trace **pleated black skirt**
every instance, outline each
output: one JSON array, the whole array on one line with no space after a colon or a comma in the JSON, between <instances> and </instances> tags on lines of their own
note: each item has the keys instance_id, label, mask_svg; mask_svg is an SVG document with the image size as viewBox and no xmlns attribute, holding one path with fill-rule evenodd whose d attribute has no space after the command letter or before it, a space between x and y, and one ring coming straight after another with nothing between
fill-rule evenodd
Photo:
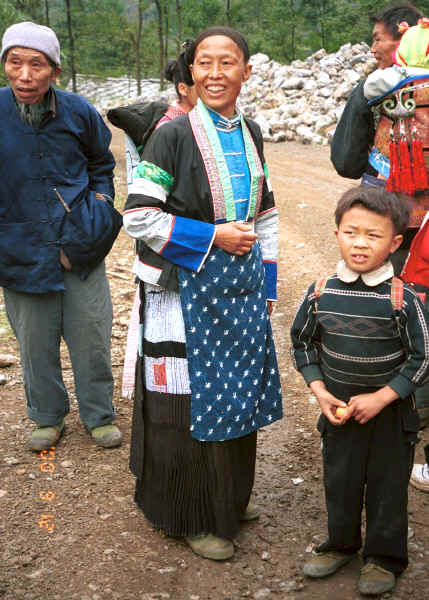
<instances>
[{"instance_id":1,"label":"pleated black skirt","mask_svg":"<svg viewBox=\"0 0 429 600\"><path fill-rule=\"evenodd\" d=\"M188 536L209 533L231 540L238 532L241 518L248 504L254 482L257 436L256 432L240 438L219 442L201 442L193 438L189 432L190 414L190 397L167 395L145 390L142 378L142 359L138 359L136 388L131 447L131 468L136 477L135 501L154 526L173 536Z\"/></svg>"}]
</instances>

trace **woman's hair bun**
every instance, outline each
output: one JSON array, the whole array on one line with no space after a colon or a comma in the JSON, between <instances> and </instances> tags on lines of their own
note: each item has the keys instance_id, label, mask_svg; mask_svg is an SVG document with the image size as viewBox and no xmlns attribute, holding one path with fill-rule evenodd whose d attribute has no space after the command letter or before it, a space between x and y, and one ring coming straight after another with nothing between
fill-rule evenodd
<instances>
[{"instance_id":1,"label":"woman's hair bun","mask_svg":"<svg viewBox=\"0 0 429 600\"><path fill-rule=\"evenodd\" d=\"M171 82L175 83L175 75L177 71L178 63L177 59L170 59L167 63L165 67L164 74L166 79Z\"/></svg>"}]
</instances>

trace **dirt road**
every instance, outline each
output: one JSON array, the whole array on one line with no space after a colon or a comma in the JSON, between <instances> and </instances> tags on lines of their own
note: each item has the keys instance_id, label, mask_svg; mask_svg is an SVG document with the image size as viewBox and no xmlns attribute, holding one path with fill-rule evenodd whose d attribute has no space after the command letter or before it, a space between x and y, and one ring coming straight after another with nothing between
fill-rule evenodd
<instances>
[{"instance_id":1,"label":"dirt road","mask_svg":"<svg viewBox=\"0 0 429 600\"><path fill-rule=\"evenodd\" d=\"M254 498L263 511L259 521L244 525L236 540L235 558L222 564L198 558L180 539L169 538L153 530L133 502L134 480L128 469L131 405L119 395L127 322L135 288L130 270L133 258L133 244L122 231L107 262L114 303L113 363L116 378L115 401L125 440L121 449L107 451L94 447L79 421L74 395L65 437L51 457L53 468L41 470L46 461L26 450L25 441L31 427L25 415L24 393L19 365L0 371L8 376L8 384L0 388L0 597L4 600L156 600L220 600L255 599L352 600L360 598L355 586L360 564L356 559L334 577L323 581L308 581L302 577L302 566L314 544L325 538L326 522L321 472L320 441L314 425L318 414L314 399L293 369L289 357L288 327L304 290L315 278L333 272L337 259L332 212L339 193L354 184L337 176L329 161L329 149L291 144L267 145L266 155L281 216L279 303L272 318L284 391L285 419L261 431L258 440L258 458ZM410 488L410 565L391 598L423 600L429 596L429 495ZM115 130L113 148L118 161L116 180L119 195L124 199L123 137ZM0 300L0 353L18 353L15 341L7 329L3 306ZM65 349L66 382L72 391L72 374ZM422 443L416 453L422 462ZM428 442L428 430L421 437Z\"/></svg>"}]
</instances>

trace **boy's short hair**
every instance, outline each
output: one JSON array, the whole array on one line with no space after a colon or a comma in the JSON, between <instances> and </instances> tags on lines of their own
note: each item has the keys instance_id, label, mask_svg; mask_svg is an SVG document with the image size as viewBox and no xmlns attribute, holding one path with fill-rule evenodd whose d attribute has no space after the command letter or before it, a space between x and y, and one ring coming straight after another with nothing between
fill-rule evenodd
<instances>
[{"instance_id":1,"label":"boy's short hair","mask_svg":"<svg viewBox=\"0 0 429 600\"><path fill-rule=\"evenodd\" d=\"M384 187L366 186L358 186L350 189L344 193L338 202L335 212L335 220L337 227L340 225L342 218L346 212L356 205L360 205L368 210L384 216L390 217L394 228L395 234L403 234L408 227L411 210L410 198L406 195L387 192Z\"/></svg>"},{"instance_id":2,"label":"boy's short hair","mask_svg":"<svg viewBox=\"0 0 429 600\"><path fill-rule=\"evenodd\" d=\"M399 4L392 5L371 16L370 20L373 24L382 23L388 31L392 34L393 38L399 40L402 34L398 31L398 26L400 22L405 21L411 26L416 25L419 19L424 17L423 13L411 3L401 3Z\"/></svg>"}]
</instances>

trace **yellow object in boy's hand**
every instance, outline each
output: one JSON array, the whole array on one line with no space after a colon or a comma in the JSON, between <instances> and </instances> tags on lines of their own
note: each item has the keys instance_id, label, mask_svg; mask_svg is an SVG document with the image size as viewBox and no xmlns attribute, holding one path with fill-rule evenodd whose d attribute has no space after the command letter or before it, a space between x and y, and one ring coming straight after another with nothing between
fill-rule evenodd
<instances>
[{"instance_id":1,"label":"yellow object in boy's hand","mask_svg":"<svg viewBox=\"0 0 429 600\"><path fill-rule=\"evenodd\" d=\"M336 410L336 415L338 418L342 418L347 415L348 411L348 408L346 407L337 407Z\"/></svg>"}]
</instances>

